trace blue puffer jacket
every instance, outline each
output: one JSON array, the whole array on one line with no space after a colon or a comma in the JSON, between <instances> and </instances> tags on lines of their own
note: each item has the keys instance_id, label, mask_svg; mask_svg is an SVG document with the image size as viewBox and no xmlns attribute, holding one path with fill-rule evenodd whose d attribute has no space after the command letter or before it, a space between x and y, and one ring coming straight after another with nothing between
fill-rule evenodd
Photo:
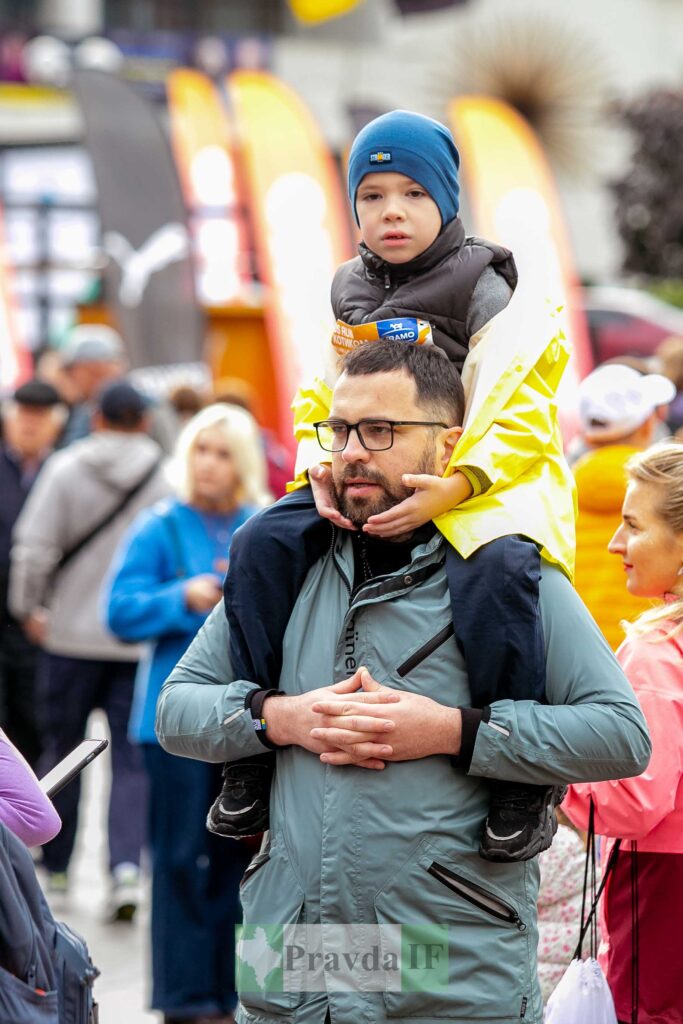
<instances>
[{"instance_id":1,"label":"blue puffer jacket","mask_svg":"<svg viewBox=\"0 0 683 1024\"><path fill-rule=\"evenodd\" d=\"M146 640L150 644L139 664L129 730L133 742L157 743L154 728L155 708L161 686L204 622L206 615L194 612L185 605L185 591L189 577L214 572L221 579L222 575L216 571L216 560L227 558L229 541L236 530L256 510L248 505L239 509L228 520L224 550L216 550L216 542L209 536L201 517L193 508L175 499L166 499L140 514L124 537L112 565L113 576L108 591L106 605L106 625L119 639L134 643Z\"/></svg>"}]
</instances>

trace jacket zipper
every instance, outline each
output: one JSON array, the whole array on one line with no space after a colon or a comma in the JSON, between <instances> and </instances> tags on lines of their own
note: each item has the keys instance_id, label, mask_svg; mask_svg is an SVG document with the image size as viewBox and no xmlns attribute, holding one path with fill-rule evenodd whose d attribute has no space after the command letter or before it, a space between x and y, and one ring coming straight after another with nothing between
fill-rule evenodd
<instances>
[{"instance_id":1,"label":"jacket zipper","mask_svg":"<svg viewBox=\"0 0 683 1024\"><path fill-rule=\"evenodd\" d=\"M388 269L384 269L384 286L385 290L389 290L391 287L391 279L390 274Z\"/></svg>"},{"instance_id":2,"label":"jacket zipper","mask_svg":"<svg viewBox=\"0 0 683 1024\"><path fill-rule=\"evenodd\" d=\"M374 584L388 578L392 574L386 574L374 577L369 580L364 580L356 587L352 588L336 556L336 536L333 535L333 539L331 549L333 563L346 588L351 606L361 590L368 584Z\"/></svg>"},{"instance_id":3,"label":"jacket zipper","mask_svg":"<svg viewBox=\"0 0 683 1024\"><path fill-rule=\"evenodd\" d=\"M401 677L403 677L413 670L423 661L433 653L454 634L454 627L452 621L444 627L433 637L400 665L397 670L397 674Z\"/></svg>"},{"instance_id":4,"label":"jacket zipper","mask_svg":"<svg viewBox=\"0 0 683 1024\"><path fill-rule=\"evenodd\" d=\"M433 861L427 871L448 888L475 906L498 919L515 925L520 932L525 932L526 924L522 921L514 908L489 891Z\"/></svg>"},{"instance_id":5,"label":"jacket zipper","mask_svg":"<svg viewBox=\"0 0 683 1024\"><path fill-rule=\"evenodd\" d=\"M348 593L349 600L351 599L352 593L352 589L342 567L339 562L336 555L336 540L337 536L335 528L333 527L332 537L330 551L335 568L342 580Z\"/></svg>"},{"instance_id":6,"label":"jacket zipper","mask_svg":"<svg viewBox=\"0 0 683 1024\"><path fill-rule=\"evenodd\" d=\"M25 916L29 922L29 926L31 929L31 948L28 966L26 972L26 983L31 989L36 990L37 972L37 947L36 937L33 920L26 906L22 906Z\"/></svg>"}]
</instances>

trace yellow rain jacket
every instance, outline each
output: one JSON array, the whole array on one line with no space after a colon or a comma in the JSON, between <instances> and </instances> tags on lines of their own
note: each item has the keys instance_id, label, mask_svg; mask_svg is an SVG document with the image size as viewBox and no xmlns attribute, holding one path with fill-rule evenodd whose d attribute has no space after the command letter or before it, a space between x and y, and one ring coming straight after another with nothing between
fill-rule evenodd
<instances>
[{"instance_id":1,"label":"yellow rain jacket","mask_svg":"<svg viewBox=\"0 0 683 1024\"><path fill-rule=\"evenodd\" d=\"M626 461L639 450L631 446L614 444L598 448L583 455L573 467L578 491L578 507L576 569L576 588L614 651L624 639L624 631L620 625L621 620L633 620L653 605L649 600L635 597L627 591L622 558L607 552L608 543L621 522L621 509L626 489Z\"/></svg>"},{"instance_id":2,"label":"yellow rain jacket","mask_svg":"<svg viewBox=\"0 0 683 1024\"><path fill-rule=\"evenodd\" d=\"M499 536L521 533L540 543L543 557L559 565L572 580L574 573L576 500L573 476L564 458L555 395L569 355L558 315L519 286L507 306L473 337L462 375L467 400L464 430L444 475L463 469L470 480L484 477L490 485L434 521L447 540L465 557ZM293 402L295 435L299 444L293 489L305 485L309 466L330 460L318 445L313 423L329 416L333 389L318 378L311 386L301 388Z\"/></svg>"}]
</instances>

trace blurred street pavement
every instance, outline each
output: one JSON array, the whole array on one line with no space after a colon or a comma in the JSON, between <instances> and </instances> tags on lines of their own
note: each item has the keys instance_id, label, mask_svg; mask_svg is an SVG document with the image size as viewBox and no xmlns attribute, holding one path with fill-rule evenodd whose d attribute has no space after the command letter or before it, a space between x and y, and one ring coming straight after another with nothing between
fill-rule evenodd
<instances>
[{"instance_id":1,"label":"blurred street pavement","mask_svg":"<svg viewBox=\"0 0 683 1024\"><path fill-rule=\"evenodd\" d=\"M68 895L48 898L54 917L68 923L86 939L93 961L102 973L95 983L95 993L100 1009L100 1024L158 1024L161 1016L149 1011L148 890L146 885L144 901L132 923L106 924L106 899L108 892L107 853L105 839L105 824L110 772L108 749L84 770L79 829L76 849L70 870L70 887ZM97 714L91 720L88 736L106 736L104 719ZM43 882L42 872L38 868L38 874Z\"/></svg>"}]
</instances>

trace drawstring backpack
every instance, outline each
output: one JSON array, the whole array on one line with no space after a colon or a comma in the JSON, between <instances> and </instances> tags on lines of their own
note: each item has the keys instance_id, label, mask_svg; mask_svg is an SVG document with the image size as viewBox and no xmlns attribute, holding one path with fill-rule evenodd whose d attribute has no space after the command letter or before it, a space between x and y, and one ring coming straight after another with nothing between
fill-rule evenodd
<instances>
[{"instance_id":1,"label":"drawstring backpack","mask_svg":"<svg viewBox=\"0 0 683 1024\"><path fill-rule=\"evenodd\" d=\"M596 915L600 898L616 862L621 840L617 839L610 853L599 887L597 886L596 843L594 824L594 805L591 797L583 886L580 936L572 961L547 1002L544 1017L544 1024L618 1024L612 995L601 967L596 958L597 950L597 926ZM583 958L583 946L587 933L589 938L589 957ZM590 886L591 905L587 915L585 906Z\"/></svg>"}]
</instances>

